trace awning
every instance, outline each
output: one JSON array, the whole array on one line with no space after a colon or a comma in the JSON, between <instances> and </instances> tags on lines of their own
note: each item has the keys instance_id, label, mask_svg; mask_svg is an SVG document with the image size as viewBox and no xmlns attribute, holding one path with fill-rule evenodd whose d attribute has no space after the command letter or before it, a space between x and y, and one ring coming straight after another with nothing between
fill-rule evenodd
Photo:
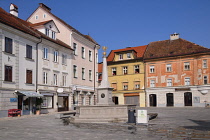
<instances>
[{"instance_id":1,"label":"awning","mask_svg":"<svg viewBox=\"0 0 210 140\"><path fill-rule=\"evenodd\" d=\"M33 91L16 91L17 96L18 95L21 95L29 97L43 97L43 95Z\"/></svg>"}]
</instances>

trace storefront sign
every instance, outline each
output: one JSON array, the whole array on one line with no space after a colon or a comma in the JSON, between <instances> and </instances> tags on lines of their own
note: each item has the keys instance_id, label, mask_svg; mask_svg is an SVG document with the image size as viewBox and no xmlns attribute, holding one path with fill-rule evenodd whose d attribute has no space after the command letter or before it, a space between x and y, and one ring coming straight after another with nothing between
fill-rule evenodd
<instances>
[{"instance_id":1,"label":"storefront sign","mask_svg":"<svg viewBox=\"0 0 210 140\"><path fill-rule=\"evenodd\" d=\"M190 91L190 88L175 88L175 91Z\"/></svg>"},{"instance_id":2,"label":"storefront sign","mask_svg":"<svg viewBox=\"0 0 210 140\"><path fill-rule=\"evenodd\" d=\"M137 110L137 120L136 118L137 123L144 123L142 124L147 123L148 123L147 110Z\"/></svg>"},{"instance_id":3,"label":"storefront sign","mask_svg":"<svg viewBox=\"0 0 210 140\"><path fill-rule=\"evenodd\" d=\"M10 102L17 102L17 98L10 98Z\"/></svg>"}]
</instances>

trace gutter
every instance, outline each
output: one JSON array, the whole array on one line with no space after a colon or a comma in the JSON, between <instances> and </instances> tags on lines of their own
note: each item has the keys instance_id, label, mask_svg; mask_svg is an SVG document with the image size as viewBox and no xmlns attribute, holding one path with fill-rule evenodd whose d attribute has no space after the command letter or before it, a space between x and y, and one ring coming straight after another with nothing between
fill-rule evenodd
<instances>
[{"instance_id":1,"label":"gutter","mask_svg":"<svg viewBox=\"0 0 210 140\"><path fill-rule=\"evenodd\" d=\"M42 41L42 37L40 37L40 41L36 44L36 93L38 90L38 46Z\"/></svg>"}]
</instances>

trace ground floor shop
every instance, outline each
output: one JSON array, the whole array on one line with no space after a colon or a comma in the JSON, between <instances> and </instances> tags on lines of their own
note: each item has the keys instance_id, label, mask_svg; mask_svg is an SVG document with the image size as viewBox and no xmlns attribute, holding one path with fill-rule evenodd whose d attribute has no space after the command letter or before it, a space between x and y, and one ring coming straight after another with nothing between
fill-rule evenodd
<instances>
[{"instance_id":1,"label":"ground floor shop","mask_svg":"<svg viewBox=\"0 0 210 140\"><path fill-rule=\"evenodd\" d=\"M209 91L210 93L210 88L206 86L205 87L199 86L201 87L193 86L191 87L182 87L164 88L158 88L146 89L147 99L147 106L150 107L182 107L187 106L200 107L204 107L210 104L210 98Z\"/></svg>"},{"instance_id":2,"label":"ground floor shop","mask_svg":"<svg viewBox=\"0 0 210 140\"><path fill-rule=\"evenodd\" d=\"M140 92L139 94L139 92L135 93L131 92L132 93L116 93L118 92L112 94L112 97L113 95L112 99L115 104L125 105L126 104L131 104L142 107L145 107L145 94L144 92Z\"/></svg>"}]
</instances>

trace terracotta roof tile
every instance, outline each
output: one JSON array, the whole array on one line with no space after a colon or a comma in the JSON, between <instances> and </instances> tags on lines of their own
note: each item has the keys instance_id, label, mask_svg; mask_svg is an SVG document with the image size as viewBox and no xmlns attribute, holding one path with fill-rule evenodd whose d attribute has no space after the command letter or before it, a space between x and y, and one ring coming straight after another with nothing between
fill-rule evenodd
<instances>
[{"instance_id":1,"label":"terracotta roof tile","mask_svg":"<svg viewBox=\"0 0 210 140\"><path fill-rule=\"evenodd\" d=\"M136 52L136 57L138 58L142 58L146 49L147 45L143 45L145 46L130 47L116 50L112 50L110 53L107 58L107 61L113 61L115 54L116 53L128 51L132 51Z\"/></svg>"},{"instance_id":2,"label":"terracotta roof tile","mask_svg":"<svg viewBox=\"0 0 210 140\"><path fill-rule=\"evenodd\" d=\"M192 54L205 52L209 52L210 50L210 49L203 47L194 43L188 41L181 38L174 40L166 40L153 42L149 43L149 44L145 53L144 58L145 59L161 58L164 57L178 56Z\"/></svg>"},{"instance_id":3,"label":"terracotta roof tile","mask_svg":"<svg viewBox=\"0 0 210 140\"><path fill-rule=\"evenodd\" d=\"M38 22L40 23L31 24L32 27L37 26L44 25L52 21L53 20L47 20L49 21Z\"/></svg>"}]
</instances>

